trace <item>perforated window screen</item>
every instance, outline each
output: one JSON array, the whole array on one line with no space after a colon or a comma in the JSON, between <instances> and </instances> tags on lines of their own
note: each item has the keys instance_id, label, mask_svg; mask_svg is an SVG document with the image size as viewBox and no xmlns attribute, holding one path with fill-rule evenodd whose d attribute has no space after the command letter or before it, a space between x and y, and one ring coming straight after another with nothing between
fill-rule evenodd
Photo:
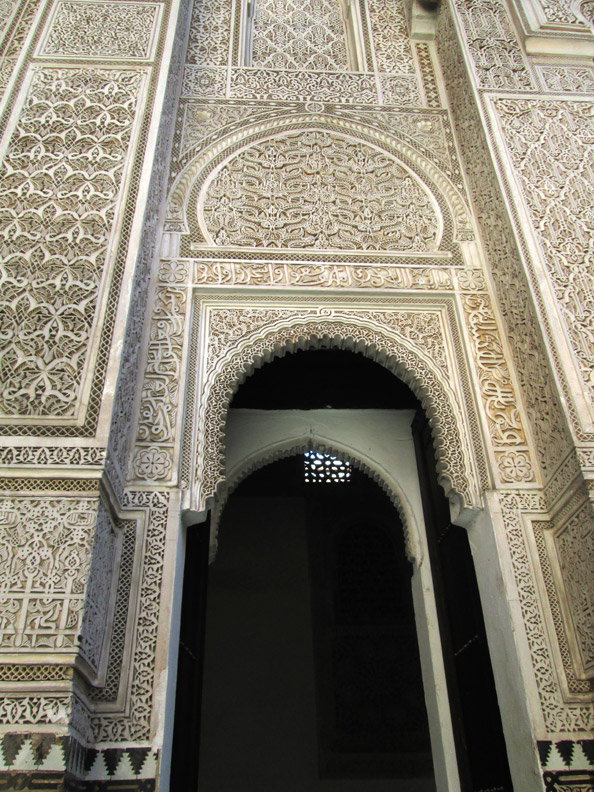
<instances>
[{"instance_id":1,"label":"perforated window screen","mask_svg":"<svg viewBox=\"0 0 594 792\"><path fill-rule=\"evenodd\" d=\"M351 464L331 455L313 451L307 451L304 455L304 479L306 483L320 484L321 483L333 483L337 484L350 482L351 476Z\"/></svg>"}]
</instances>

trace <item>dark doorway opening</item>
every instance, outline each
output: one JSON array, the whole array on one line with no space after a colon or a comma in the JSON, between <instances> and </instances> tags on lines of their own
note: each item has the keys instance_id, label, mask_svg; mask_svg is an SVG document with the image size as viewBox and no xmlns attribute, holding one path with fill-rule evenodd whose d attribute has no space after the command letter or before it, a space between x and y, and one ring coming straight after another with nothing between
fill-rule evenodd
<instances>
[{"instance_id":1,"label":"dark doorway opening","mask_svg":"<svg viewBox=\"0 0 594 792\"><path fill-rule=\"evenodd\" d=\"M462 790L469 792L484 788L507 792L512 790L503 734L473 563L466 532L450 522L448 503L438 485L430 431L416 397L399 379L361 355L339 350L318 350L293 353L263 366L244 382L232 402L232 408L264 409L377 408L419 410L414 432L432 572L434 579L443 652ZM367 717L373 739L357 736L365 692L342 695L345 677L353 676L352 664L328 672L332 661L332 642L340 643L340 629L353 628L352 646L357 645L356 629L397 631L397 624L370 624L364 619L365 607L353 599L350 616L346 618L348 595L325 591L323 581L332 576L333 584L341 589L338 558L342 558L343 569L352 569L347 576L356 589L358 569L353 571L352 562L365 520L352 503L341 529L319 546L316 520L336 511L331 504L308 506L303 497L303 480L289 471L295 460L269 466L250 476L229 501L221 530L221 559L234 542L227 521L235 519L238 541L248 541L248 532L241 529L249 512L249 523L266 523L270 541L260 540L259 564L272 563L272 540L283 536L277 526L292 526L286 539L308 570L310 581L297 598L313 616L312 641L301 641L302 665L307 665L303 652L310 657L309 701L315 701L316 722L308 721L307 734L316 736L315 771L329 792L333 792L333 777L343 776L336 789L352 788L366 774L365 791L394 789L394 782L380 779L382 775L409 779L399 783L399 791L427 783L423 741L414 737L419 724L409 720L406 732L412 742L402 752L374 750L389 743L404 748L404 736L398 738L389 717ZM195 792L198 778L198 743L180 750L197 731L201 716L195 692L202 687L200 654L204 645L201 621L205 590L194 579L199 557L203 564L206 550L188 547L184 585L200 593L184 597L182 644L194 632L194 665L179 665L171 789L177 792ZM245 752L253 731L253 718L262 716L262 696L255 695L257 688L244 676L245 696L253 695L251 705L231 697L230 708L241 709L250 716L240 730ZM379 666L398 665L397 649L386 649L380 662L381 651L359 652L359 662L369 668L359 677L377 676ZM218 705L224 700L225 680L242 671L242 646L251 646L253 641L247 636L238 642L224 673ZM394 534L386 533L381 518L375 528L377 541L367 543L371 556L381 557L382 542L394 541ZM255 739L250 750L258 766L271 759L266 744ZM376 598L374 618L379 620L386 601L398 595L388 587ZM235 792L251 789L248 771L227 787ZM279 587L288 583L280 555L275 564ZM230 572L230 586L259 587L256 578L242 582ZM213 628L223 642L229 640L224 618ZM280 622L286 621L287 605L279 595ZM288 783L282 789L308 790L308 786ZM207 764L212 749L204 744L202 762ZM293 726L305 729L305 720L292 716ZM398 559L391 570L404 580ZM288 670L298 657L294 650L286 662ZM390 700L390 681L384 680L386 701ZM291 707L280 708L280 716L289 718ZM286 701L281 682L276 699ZM279 660L270 678L282 669L284 661ZM192 707L184 690L192 691ZM205 694L213 687L207 677ZM210 789L226 790L220 782ZM203 782L199 792L211 792ZM301 518L306 530L295 527ZM206 724L201 733L211 733ZM327 606L334 595L335 606ZM411 643L410 634L401 641Z\"/></svg>"},{"instance_id":2,"label":"dark doorway opening","mask_svg":"<svg viewBox=\"0 0 594 792\"><path fill-rule=\"evenodd\" d=\"M411 567L405 556L403 532L397 512L385 494L366 475L352 469L348 482L305 483L303 454L265 467L245 480L231 497L221 521L219 557L210 570L199 792L273 792L337 792L345 787L354 792L393 791L396 778L401 792L433 792L435 786L410 584Z\"/></svg>"}]
</instances>

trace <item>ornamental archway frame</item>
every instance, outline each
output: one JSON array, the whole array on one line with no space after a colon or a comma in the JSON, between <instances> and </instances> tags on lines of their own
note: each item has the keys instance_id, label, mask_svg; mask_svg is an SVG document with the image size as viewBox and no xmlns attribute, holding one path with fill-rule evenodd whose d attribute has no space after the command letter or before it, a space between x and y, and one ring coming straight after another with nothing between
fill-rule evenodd
<instances>
[{"instance_id":1,"label":"ornamental archway frame","mask_svg":"<svg viewBox=\"0 0 594 792\"><path fill-rule=\"evenodd\" d=\"M389 370L407 384L420 401L430 423L436 452L439 480L450 501L453 517L461 524L470 524L482 506L482 492L491 486L486 455L458 333L454 308L450 300L427 298L421 303L412 298L376 298L362 305L360 299L329 300L318 297L301 300L275 297L229 297L210 295L203 298L194 319L198 322L201 352L195 381L190 389L198 395L196 405L187 404L185 442L191 444L191 451L181 453L191 466L182 476L188 483L186 506L193 512L204 512L215 504L225 482L225 424L230 401L244 379L256 369L275 358L302 349L338 348L363 354Z\"/></svg>"}]
</instances>

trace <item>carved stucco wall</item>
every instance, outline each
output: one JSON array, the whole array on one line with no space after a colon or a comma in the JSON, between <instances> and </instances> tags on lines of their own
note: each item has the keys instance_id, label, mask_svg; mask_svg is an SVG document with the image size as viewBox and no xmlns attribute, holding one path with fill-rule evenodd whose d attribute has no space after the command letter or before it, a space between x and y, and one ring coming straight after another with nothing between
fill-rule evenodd
<instances>
[{"instance_id":1,"label":"carved stucco wall","mask_svg":"<svg viewBox=\"0 0 594 792\"><path fill-rule=\"evenodd\" d=\"M159 751L153 751L151 724L157 649L158 608L169 493L123 493L119 459L126 449L125 423L133 406L137 360L147 296L145 284L154 249L175 93L175 63L167 113L162 90L173 52L180 51L172 46L179 7L158 2L24 2L3 3L0 12L0 132L0 169L1 392L0 503L3 566L0 651L0 769L3 785L42 784L58 789L66 773L81 779L90 774L102 788L112 776L147 789L154 789ZM108 464L113 489L98 482L106 463L108 431L112 415L121 432L113 431ZM122 745L124 752L109 748L89 755L85 749L97 743ZM137 256L142 259L131 309L129 301ZM114 410L113 399L121 350L123 365ZM161 168L151 168L154 151L161 152ZM146 615L138 624L137 607Z\"/></svg>"},{"instance_id":2,"label":"carved stucco wall","mask_svg":"<svg viewBox=\"0 0 594 792\"><path fill-rule=\"evenodd\" d=\"M335 80L333 101L296 73L286 80L280 72L258 73L218 64L226 73L225 92L215 99L209 86L198 82L199 70L187 67L177 121L163 259L159 270L135 448L129 473L131 482L178 483L188 491L188 505L201 508L223 478L224 412L231 393L254 366L292 349L331 343L365 351L371 341L387 352L378 357L403 373L402 331L412 332L415 323L401 318L404 302L420 322L437 305L452 324L438 330L432 362L439 360L438 348L445 349L450 384L466 367L453 339L458 332L470 359L469 390L457 389L454 425L472 427L472 411L479 405L476 434L462 442L450 433L451 449L472 448L470 469L485 455L486 467L474 479L509 493L506 509L509 542L524 618L530 622L526 638L539 697L536 716L538 736L582 734L592 727L590 682L579 678L580 651L575 640L570 648L566 636L591 629L590 616L580 617L580 628L557 605L575 598L578 587L562 569L573 563L576 579L585 580L588 558L564 560L550 550L535 552L531 516L532 508L552 525L564 524L555 505L577 473L554 384L537 337L538 325L525 292L507 294L527 316L520 331L509 335L527 350L518 371L512 363L490 289L490 270L485 270L467 218L468 201L447 113L435 106L438 95L428 45L413 45L414 63L421 71L416 109L373 104L363 90L352 100L354 81ZM334 140L337 132L345 141L344 162L362 157L369 143L406 166L432 196L442 227L451 229L448 244L436 250L392 251L371 250L355 238L339 255L327 234L319 246L289 241L291 202L322 200L328 194L326 222L339 234L342 220L331 201L332 192L313 166L307 170L308 154L318 140ZM485 87L501 87L509 78L516 88L532 88L534 79L504 8L482 4L483 16L472 21L477 39L488 29L495 39L487 58L480 72ZM252 299L236 297L237 288L246 287L274 288L280 297L257 309ZM390 311L373 306L381 336L372 339L365 326L375 294L390 295ZM299 162L314 188L301 184L291 193L290 163ZM425 397L418 346L408 381ZM251 87L250 101L237 102L234 93L239 71ZM252 222L261 229L269 218L279 230L266 237L244 230ZM437 428L438 447L448 479L447 442ZM458 473L456 491L468 495L468 479ZM191 372L184 399L179 376L185 368ZM491 202L498 200L498 188L485 181ZM542 477L550 482L546 499L538 494ZM576 602L572 613L589 614L589 605ZM516 376L530 410L524 414ZM502 268L510 258L507 253L495 261ZM468 127L481 122L468 111ZM327 166L322 145L315 154ZM311 320L299 322L305 311L312 311ZM439 410L433 410L435 426L439 428ZM548 585L541 586L546 562ZM338 295L348 289L350 304ZM340 194L342 177L338 172L336 191ZM315 313L323 306L324 322Z\"/></svg>"},{"instance_id":3,"label":"carved stucco wall","mask_svg":"<svg viewBox=\"0 0 594 792\"><path fill-rule=\"evenodd\" d=\"M529 4L511 6L492 1L480 4L456 2L444 6L438 24L437 45L484 244L502 312L546 486L541 495L511 494L502 497L514 575L518 588L543 716L541 755L547 789L576 788L592 779L592 763L572 736L592 734L592 685L587 668L593 654L586 648L592 635L591 606L591 544L592 507L584 479L590 477L592 433L588 391L590 277L586 276L592 232L588 225L589 208L583 211L584 194L591 189L588 152L580 149L591 134L587 100L578 95L592 90L593 67L528 57L515 23ZM580 20L572 30L549 29L548 34L566 42L570 55L574 34L585 34ZM571 750L562 764L550 749L556 735L565 737ZM553 4L566 9L566 23L573 13L567 4ZM572 98L557 95L564 91L575 92ZM538 519L539 510L547 511L546 519Z\"/></svg>"},{"instance_id":4,"label":"carved stucco wall","mask_svg":"<svg viewBox=\"0 0 594 792\"><path fill-rule=\"evenodd\" d=\"M561 789L565 771L586 772L589 753L578 744L592 731L593 613L591 579L592 512L584 481L594 470L591 404L591 289L587 269L591 252L591 102L594 74L591 64L531 58L523 47L530 28L552 40L587 41L587 3L532 2L533 18L499 0L443 3L436 43L410 41L400 0L358 3L363 71L348 71L334 21L324 29L331 58L322 64L289 57L260 29L253 67L241 66L241 15L236 0L205 0L181 9L156 2L25 1L0 6L0 87L3 92L0 207L2 262L1 386L4 556L15 572L6 591L0 681L10 683L1 711L5 732L1 770L63 771L105 782L110 775L154 789L159 725L153 702L160 699L169 624L160 599L168 589L166 537L178 531L178 489L189 506L200 507L215 496L223 476L225 411L230 394L256 365L297 348L332 344L363 352L405 377L430 413L443 482L459 506L478 507L482 490L499 491L505 537L521 618L514 626L530 658L523 669L537 693L527 704L543 747L545 784ZM30 507L44 524L39 534L14 516ZM69 546L76 575L61 574L60 561ZM351 213L344 199L355 183L364 185ZM54 734L43 742L32 731L37 723ZM162 223L161 263L152 266ZM74 526L64 547L58 540L65 526ZM289 23L302 7L287 1ZM315 206L317 226L302 231ZM95 742L104 746L98 754L84 754ZM43 561L32 568L34 545Z\"/></svg>"}]
</instances>

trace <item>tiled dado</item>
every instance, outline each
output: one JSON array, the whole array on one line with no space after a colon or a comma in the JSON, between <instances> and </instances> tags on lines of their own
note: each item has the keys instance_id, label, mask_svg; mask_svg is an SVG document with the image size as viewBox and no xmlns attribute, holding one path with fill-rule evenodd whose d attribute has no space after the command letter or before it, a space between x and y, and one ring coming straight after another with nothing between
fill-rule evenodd
<instances>
[{"instance_id":1,"label":"tiled dado","mask_svg":"<svg viewBox=\"0 0 594 792\"><path fill-rule=\"evenodd\" d=\"M15 733L3 735L0 741L0 790L78 790L86 792L90 790L125 790L129 792L151 792L155 789L158 755L148 746L110 748L99 750L84 748L70 738L47 734Z\"/></svg>"},{"instance_id":2,"label":"tiled dado","mask_svg":"<svg viewBox=\"0 0 594 792\"><path fill-rule=\"evenodd\" d=\"M583 739L585 740L538 741L538 748L543 774L545 792L565 792L570 789L579 792L590 792L594 787L594 739Z\"/></svg>"}]
</instances>

